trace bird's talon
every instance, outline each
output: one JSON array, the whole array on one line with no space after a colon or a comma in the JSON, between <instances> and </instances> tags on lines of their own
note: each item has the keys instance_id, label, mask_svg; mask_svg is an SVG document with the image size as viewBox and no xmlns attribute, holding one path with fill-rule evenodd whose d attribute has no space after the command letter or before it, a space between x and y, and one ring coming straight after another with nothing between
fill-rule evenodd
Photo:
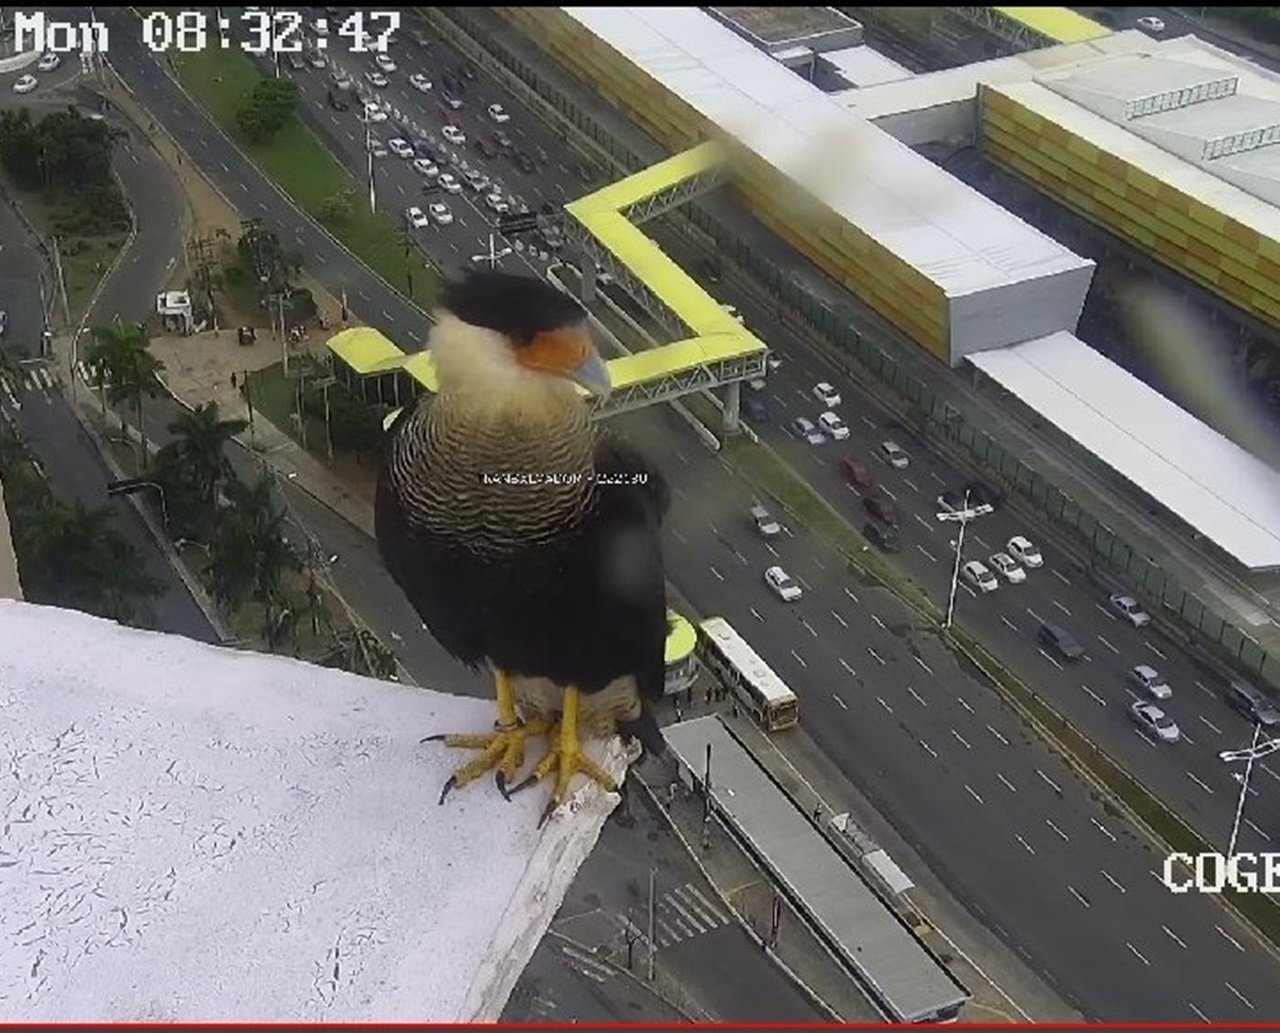
<instances>
[{"instance_id":1,"label":"bird's talon","mask_svg":"<svg viewBox=\"0 0 1280 1033\"><path fill-rule=\"evenodd\" d=\"M508 799L518 793L528 788L536 783L539 779L534 775L530 775L511 788L508 795Z\"/></svg>"},{"instance_id":2,"label":"bird's talon","mask_svg":"<svg viewBox=\"0 0 1280 1033\"><path fill-rule=\"evenodd\" d=\"M537 824L537 829L540 830L545 826L559 805L559 801L553 796L542 813Z\"/></svg>"},{"instance_id":3,"label":"bird's talon","mask_svg":"<svg viewBox=\"0 0 1280 1033\"><path fill-rule=\"evenodd\" d=\"M497 770L495 777L495 783L498 790L505 800L510 800L510 794L507 788L506 781L506 774L501 770Z\"/></svg>"},{"instance_id":4,"label":"bird's talon","mask_svg":"<svg viewBox=\"0 0 1280 1033\"><path fill-rule=\"evenodd\" d=\"M444 734L432 734L420 740L420 744L424 744L428 742L443 741L447 736Z\"/></svg>"},{"instance_id":5,"label":"bird's talon","mask_svg":"<svg viewBox=\"0 0 1280 1033\"><path fill-rule=\"evenodd\" d=\"M439 805L443 805L448 794L457 784L457 778L451 775L446 781L442 789L439 799Z\"/></svg>"}]
</instances>

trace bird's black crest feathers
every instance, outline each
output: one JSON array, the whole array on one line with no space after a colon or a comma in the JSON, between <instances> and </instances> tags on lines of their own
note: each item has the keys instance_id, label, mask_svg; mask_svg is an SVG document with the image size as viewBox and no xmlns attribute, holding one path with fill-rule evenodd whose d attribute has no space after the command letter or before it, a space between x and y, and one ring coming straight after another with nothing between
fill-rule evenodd
<instances>
[{"instance_id":1,"label":"bird's black crest feathers","mask_svg":"<svg viewBox=\"0 0 1280 1033\"><path fill-rule=\"evenodd\" d=\"M584 310L575 299L542 280L495 271L468 271L462 279L446 282L441 295L440 306L466 323L501 333L517 346L527 344L539 333L582 323L586 318Z\"/></svg>"}]
</instances>

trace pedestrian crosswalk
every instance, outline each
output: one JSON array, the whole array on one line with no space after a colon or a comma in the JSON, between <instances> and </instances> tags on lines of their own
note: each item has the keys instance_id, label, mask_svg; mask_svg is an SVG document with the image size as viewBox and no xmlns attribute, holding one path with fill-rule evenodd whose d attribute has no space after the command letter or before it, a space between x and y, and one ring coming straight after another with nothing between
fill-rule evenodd
<instances>
[{"instance_id":1,"label":"pedestrian crosswalk","mask_svg":"<svg viewBox=\"0 0 1280 1033\"><path fill-rule=\"evenodd\" d=\"M56 382L48 368L43 365L30 365L21 368L16 378L10 375L0 375L0 399L8 402L15 408L21 408L21 397L30 392L38 392L44 394L47 402L55 390Z\"/></svg>"},{"instance_id":2,"label":"pedestrian crosswalk","mask_svg":"<svg viewBox=\"0 0 1280 1033\"><path fill-rule=\"evenodd\" d=\"M104 373L100 373L82 362L77 362L76 366L78 374L82 382L91 387L96 388L100 386L111 388L111 378Z\"/></svg>"},{"instance_id":3,"label":"pedestrian crosswalk","mask_svg":"<svg viewBox=\"0 0 1280 1033\"><path fill-rule=\"evenodd\" d=\"M604 962L594 957L587 951L569 943L560 943L560 950L567 960L569 965L582 975L598 983L604 983L614 976L616 970Z\"/></svg>"},{"instance_id":4,"label":"pedestrian crosswalk","mask_svg":"<svg viewBox=\"0 0 1280 1033\"><path fill-rule=\"evenodd\" d=\"M692 883L686 883L665 893L654 903L654 934L655 948L660 949L672 946L728 924L730 920L721 906L713 902ZM647 917L614 915L613 920L625 934L647 942L647 933L643 926L647 924Z\"/></svg>"}]
</instances>

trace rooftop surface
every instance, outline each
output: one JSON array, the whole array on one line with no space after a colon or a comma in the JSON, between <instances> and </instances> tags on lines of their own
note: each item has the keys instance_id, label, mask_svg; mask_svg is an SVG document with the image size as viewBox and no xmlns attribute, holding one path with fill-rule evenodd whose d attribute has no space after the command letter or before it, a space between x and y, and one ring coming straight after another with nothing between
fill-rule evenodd
<instances>
[{"instance_id":1,"label":"rooftop surface","mask_svg":"<svg viewBox=\"0 0 1280 1033\"><path fill-rule=\"evenodd\" d=\"M1280 569L1280 474L1070 334L1058 333L1036 341L967 356L975 366L1246 567L1255 570Z\"/></svg>"},{"instance_id":2,"label":"rooftop surface","mask_svg":"<svg viewBox=\"0 0 1280 1033\"><path fill-rule=\"evenodd\" d=\"M946 295L956 297L1083 267L1091 264L911 151L696 8L573 7L563 10L752 152L796 184L801 195L812 196L938 284Z\"/></svg>"},{"instance_id":3,"label":"rooftop surface","mask_svg":"<svg viewBox=\"0 0 1280 1033\"><path fill-rule=\"evenodd\" d=\"M894 1021L918 1021L967 999L968 994L834 848L730 733L719 717L711 715L664 728L664 735L685 766L701 778L710 745L712 795L718 808L727 815L788 889L803 901L814 922L842 949L844 964L856 969L889 1008Z\"/></svg>"},{"instance_id":4,"label":"rooftop surface","mask_svg":"<svg viewBox=\"0 0 1280 1033\"><path fill-rule=\"evenodd\" d=\"M810 38L827 33L846 30L857 25L855 21L830 7L721 7L711 8L772 47L786 43L803 43Z\"/></svg>"},{"instance_id":5,"label":"rooftop surface","mask_svg":"<svg viewBox=\"0 0 1280 1033\"><path fill-rule=\"evenodd\" d=\"M546 795L537 788L505 802L489 778L454 792L444 806L436 804L440 786L465 753L418 741L436 731L487 731L493 726L493 703L372 680L283 658L204 645L180 637L130 629L76 612L0 600L0 829L0 1021L495 1021L617 799L588 786L578 794L579 810L556 814L540 834L535 827Z\"/></svg>"}]
</instances>

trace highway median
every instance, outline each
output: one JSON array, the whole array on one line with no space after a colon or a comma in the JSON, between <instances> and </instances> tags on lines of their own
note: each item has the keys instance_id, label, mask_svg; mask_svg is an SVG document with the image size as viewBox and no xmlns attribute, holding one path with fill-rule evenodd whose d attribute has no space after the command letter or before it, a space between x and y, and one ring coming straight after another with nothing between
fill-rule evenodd
<instances>
[{"instance_id":1,"label":"highway median","mask_svg":"<svg viewBox=\"0 0 1280 1033\"><path fill-rule=\"evenodd\" d=\"M1057 710L1008 669L974 636L959 626L941 631L942 611L915 583L904 577L874 552L834 506L786 465L768 446L736 439L727 443L721 454L741 476L798 523L829 543L844 557L851 572L868 582L886 588L918 613L924 623L937 630L961 663L993 688L1092 787L1101 805L1130 819L1168 851L1195 855L1212 852L1215 848L1131 774L1067 720ZM1265 895L1227 890L1221 894L1226 904L1272 945L1280 949L1280 907ZM1163 856L1155 867L1163 867Z\"/></svg>"},{"instance_id":2,"label":"highway median","mask_svg":"<svg viewBox=\"0 0 1280 1033\"><path fill-rule=\"evenodd\" d=\"M196 53L181 54L174 62L181 85L258 168L301 208L391 286L429 310L435 298L438 274L416 247L406 247L398 227L400 218L369 210L367 187L356 180L307 127L294 117L266 143L247 140L236 117L254 87L265 78L249 57L233 49L225 51L215 47ZM341 206L334 199L345 199Z\"/></svg>"}]
</instances>

